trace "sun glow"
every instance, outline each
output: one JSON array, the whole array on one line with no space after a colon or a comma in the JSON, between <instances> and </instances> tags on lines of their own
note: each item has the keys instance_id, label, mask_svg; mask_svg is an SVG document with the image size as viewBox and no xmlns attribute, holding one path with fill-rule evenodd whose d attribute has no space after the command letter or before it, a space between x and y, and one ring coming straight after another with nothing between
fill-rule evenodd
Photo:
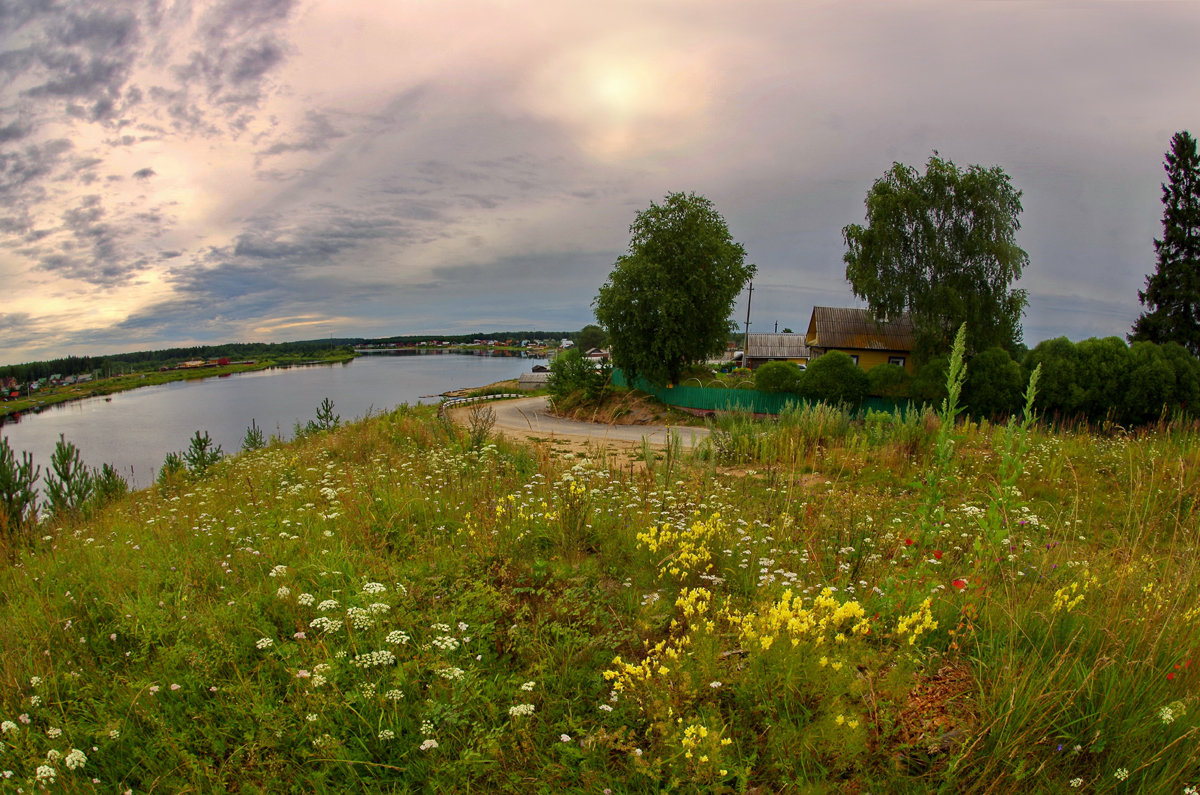
<instances>
[{"instance_id":1,"label":"sun glow","mask_svg":"<svg viewBox=\"0 0 1200 795\"><path fill-rule=\"evenodd\" d=\"M680 53L658 52L648 46L612 42L597 44L589 49L562 55L533 77L523 99L534 111L569 125L582 148L597 157L612 158L651 153L685 144L703 130L702 121L709 107L710 73L702 57Z\"/></svg>"}]
</instances>

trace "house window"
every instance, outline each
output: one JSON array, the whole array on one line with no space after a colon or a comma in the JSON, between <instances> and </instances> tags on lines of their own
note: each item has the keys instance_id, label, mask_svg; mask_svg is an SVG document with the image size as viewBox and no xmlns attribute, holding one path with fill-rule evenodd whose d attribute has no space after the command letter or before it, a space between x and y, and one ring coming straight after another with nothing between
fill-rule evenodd
<instances>
[{"instance_id":1,"label":"house window","mask_svg":"<svg viewBox=\"0 0 1200 795\"><path fill-rule=\"evenodd\" d=\"M905 357L897 356L893 356L888 358L888 363L892 365L896 365L902 367L905 365Z\"/></svg>"},{"instance_id":2,"label":"house window","mask_svg":"<svg viewBox=\"0 0 1200 795\"><path fill-rule=\"evenodd\" d=\"M859 356L857 355L851 354L850 356L856 366L859 364Z\"/></svg>"}]
</instances>

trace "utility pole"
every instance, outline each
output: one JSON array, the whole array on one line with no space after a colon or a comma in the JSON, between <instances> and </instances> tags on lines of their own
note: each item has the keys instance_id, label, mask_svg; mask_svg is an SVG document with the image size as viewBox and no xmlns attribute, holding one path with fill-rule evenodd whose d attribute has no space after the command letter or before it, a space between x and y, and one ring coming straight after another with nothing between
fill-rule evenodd
<instances>
[{"instance_id":1,"label":"utility pole","mask_svg":"<svg viewBox=\"0 0 1200 795\"><path fill-rule=\"evenodd\" d=\"M774 333L778 334L778 321L776 320L774 324Z\"/></svg>"},{"instance_id":2,"label":"utility pole","mask_svg":"<svg viewBox=\"0 0 1200 795\"><path fill-rule=\"evenodd\" d=\"M749 287L747 305L747 313L744 339L742 367L748 367L748 338L750 323L750 313L753 290L753 284L751 280Z\"/></svg>"}]
</instances>

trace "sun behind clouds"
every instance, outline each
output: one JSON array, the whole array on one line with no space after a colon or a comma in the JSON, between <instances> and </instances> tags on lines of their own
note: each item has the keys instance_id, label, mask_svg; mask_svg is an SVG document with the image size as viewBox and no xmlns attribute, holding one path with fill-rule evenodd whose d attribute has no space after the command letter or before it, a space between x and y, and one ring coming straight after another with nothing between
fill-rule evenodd
<instances>
[{"instance_id":1,"label":"sun behind clouds","mask_svg":"<svg viewBox=\"0 0 1200 795\"><path fill-rule=\"evenodd\" d=\"M532 74L521 99L534 112L566 125L581 148L595 157L606 159L643 156L695 143L704 135L713 84L712 72L702 54L655 46L651 40L601 41L583 49L568 51L548 60Z\"/></svg>"}]
</instances>

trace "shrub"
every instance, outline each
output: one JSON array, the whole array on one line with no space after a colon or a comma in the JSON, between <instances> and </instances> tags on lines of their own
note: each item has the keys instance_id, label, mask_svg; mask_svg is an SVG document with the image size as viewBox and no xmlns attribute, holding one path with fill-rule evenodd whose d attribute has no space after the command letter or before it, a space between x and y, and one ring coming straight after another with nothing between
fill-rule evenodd
<instances>
[{"instance_id":1,"label":"shrub","mask_svg":"<svg viewBox=\"0 0 1200 795\"><path fill-rule=\"evenodd\" d=\"M111 464L105 463L100 469L94 470L92 475L93 489L89 507L99 507L112 501L126 494L129 489L127 481L123 478Z\"/></svg>"},{"instance_id":2,"label":"shrub","mask_svg":"<svg viewBox=\"0 0 1200 795\"><path fill-rule=\"evenodd\" d=\"M1021 368L1003 348L997 346L979 353L970 361L963 391L964 402L972 415L978 418L990 418L1012 414L1021 406L1023 383Z\"/></svg>"},{"instance_id":3,"label":"shrub","mask_svg":"<svg viewBox=\"0 0 1200 795\"><path fill-rule=\"evenodd\" d=\"M1155 421L1162 415L1164 408L1176 406L1176 378L1175 369L1157 344L1149 342L1134 342L1130 347L1129 356L1131 367L1127 377L1127 386L1120 404L1118 413L1122 421L1131 425L1147 424Z\"/></svg>"},{"instance_id":4,"label":"shrub","mask_svg":"<svg viewBox=\"0 0 1200 795\"><path fill-rule=\"evenodd\" d=\"M570 349L555 357L550 367L548 386L551 396L558 400L579 392L588 401L597 401L603 398L610 382L611 368L606 364L598 367L577 349Z\"/></svg>"},{"instance_id":5,"label":"shrub","mask_svg":"<svg viewBox=\"0 0 1200 795\"><path fill-rule=\"evenodd\" d=\"M812 361L801 380L800 393L805 398L832 403L859 404L866 394L869 384L869 380L865 371L858 367L850 356L840 351L830 351Z\"/></svg>"},{"instance_id":6,"label":"shrub","mask_svg":"<svg viewBox=\"0 0 1200 795\"><path fill-rule=\"evenodd\" d=\"M770 393L797 393L804 372L796 363L784 361L771 361L763 364L754 371L754 381L756 389Z\"/></svg>"},{"instance_id":7,"label":"shrub","mask_svg":"<svg viewBox=\"0 0 1200 795\"><path fill-rule=\"evenodd\" d=\"M1042 368L1034 407L1041 413L1067 418L1079 413L1085 396L1080 377L1081 364L1077 346L1064 336L1041 342L1024 356L1024 370L1029 374L1040 364Z\"/></svg>"},{"instance_id":8,"label":"shrub","mask_svg":"<svg viewBox=\"0 0 1200 795\"><path fill-rule=\"evenodd\" d=\"M874 396L893 398L900 398L907 397L909 393L909 388L912 378L902 366L891 364L881 364L872 368L867 373L869 385L868 394Z\"/></svg>"},{"instance_id":9,"label":"shrub","mask_svg":"<svg viewBox=\"0 0 1200 795\"><path fill-rule=\"evenodd\" d=\"M1168 342L1160 346L1163 355L1173 368L1175 375L1175 400L1177 405L1194 413L1200 406L1200 361L1183 346L1175 342Z\"/></svg>"},{"instance_id":10,"label":"shrub","mask_svg":"<svg viewBox=\"0 0 1200 795\"><path fill-rule=\"evenodd\" d=\"M947 396L946 384L947 380L948 358L944 356L931 358L919 368L909 386L910 397L919 402L935 406L939 405Z\"/></svg>"},{"instance_id":11,"label":"shrub","mask_svg":"<svg viewBox=\"0 0 1200 795\"><path fill-rule=\"evenodd\" d=\"M1128 389L1127 379L1131 368L1130 352L1125 342L1117 337L1086 339L1076 345L1079 361L1079 385L1082 391L1082 398L1079 408L1092 422L1100 422L1109 418L1120 398Z\"/></svg>"}]
</instances>

